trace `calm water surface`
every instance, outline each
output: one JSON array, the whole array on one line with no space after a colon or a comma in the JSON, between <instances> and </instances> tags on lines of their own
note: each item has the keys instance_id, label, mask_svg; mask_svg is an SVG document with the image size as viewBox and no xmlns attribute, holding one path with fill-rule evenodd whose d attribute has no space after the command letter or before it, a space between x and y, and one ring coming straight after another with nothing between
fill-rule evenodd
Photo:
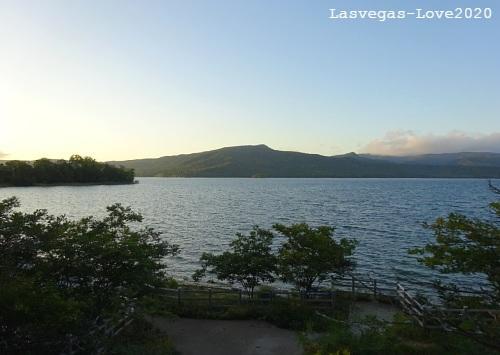
<instances>
[{"instance_id":1,"label":"calm water surface","mask_svg":"<svg viewBox=\"0 0 500 355\"><path fill-rule=\"evenodd\" d=\"M175 178L139 178L139 184L115 186L55 187L0 188L0 199L16 195L21 201L23 210L46 209L53 214L65 214L73 219L89 215L104 216L106 206L117 202L131 206L145 216L144 223L163 233L163 237L181 246L181 255L166 261L172 274L179 277L189 277L198 266L198 259L202 252L220 252L226 247L236 232L248 232L255 224L268 228L274 223L286 223L306 222L312 225L329 225L335 227L337 236L358 239L359 245L355 257L358 263L357 273L371 276L388 285L403 279L414 288L419 288L437 275L418 264L415 259L406 253L409 248L423 245L431 240L431 234L420 225L424 222L429 222L452 211L483 218L493 218L486 206L496 197L488 190L485 180L471 179L461 180L431 179L197 179ZM472 276L462 281L470 287L482 282L480 277Z\"/></svg>"}]
</instances>

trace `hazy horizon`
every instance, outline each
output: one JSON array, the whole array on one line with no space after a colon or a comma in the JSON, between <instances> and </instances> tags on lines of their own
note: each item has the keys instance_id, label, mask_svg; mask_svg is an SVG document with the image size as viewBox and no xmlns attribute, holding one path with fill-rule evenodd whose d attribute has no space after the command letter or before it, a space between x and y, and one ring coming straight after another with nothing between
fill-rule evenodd
<instances>
[{"instance_id":1,"label":"hazy horizon","mask_svg":"<svg viewBox=\"0 0 500 355\"><path fill-rule=\"evenodd\" d=\"M92 156L101 161L134 159L200 152L229 146L265 144L275 149L320 154L329 156L351 152L390 155L410 155L447 152L483 151L500 153L500 54L498 4L487 0L476 0L473 5L493 8L492 20L460 20L336 21L329 19L331 9L431 9L456 7L455 1L379 1L357 0L349 1L257 1L246 3L226 0L152 1L145 3L130 1L25 1L0 0L0 78L0 159L34 160L41 157L66 158L75 153Z\"/></svg>"}]
</instances>

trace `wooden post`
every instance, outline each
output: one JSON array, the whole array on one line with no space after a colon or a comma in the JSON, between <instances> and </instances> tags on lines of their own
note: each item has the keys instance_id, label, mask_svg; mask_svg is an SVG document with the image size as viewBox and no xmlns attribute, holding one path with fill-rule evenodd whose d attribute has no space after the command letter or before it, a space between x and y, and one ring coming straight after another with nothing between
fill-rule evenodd
<instances>
[{"instance_id":1,"label":"wooden post","mask_svg":"<svg viewBox=\"0 0 500 355\"><path fill-rule=\"evenodd\" d=\"M374 298L376 301L377 297L377 280L375 279L373 280L374 286Z\"/></svg>"},{"instance_id":2,"label":"wooden post","mask_svg":"<svg viewBox=\"0 0 500 355\"><path fill-rule=\"evenodd\" d=\"M182 304L181 303L181 289L180 286L177 290L177 293L178 305Z\"/></svg>"},{"instance_id":3,"label":"wooden post","mask_svg":"<svg viewBox=\"0 0 500 355\"><path fill-rule=\"evenodd\" d=\"M208 297L208 301L210 307L212 304L212 290L213 289L209 288Z\"/></svg>"},{"instance_id":4,"label":"wooden post","mask_svg":"<svg viewBox=\"0 0 500 355\"><path fill-rule=\"evenodd\" d=\"M354 275L351 275L352 279L352 299L355 300L355 280Z\"/></svg>"},{"instance_id":5,"label":"wooden post","mask_svg":"<svg viewBox=\"0 0 500 355\"><path fill-rule=\"evenodd\" d=\"M334 306L334 287L333 280L331 281L330 294L330 303L332 309Z\"/></svg>"},{"instance_id":6,"label":"wooden post","mask_svg":"<svg viewBox=\"0 0 500 355\"><path fill-rule=\"evenodd\" d=\"M239 303L241 306L242 302L242 291L240 288L239 293Z\"/></svg>"}]
</instances>

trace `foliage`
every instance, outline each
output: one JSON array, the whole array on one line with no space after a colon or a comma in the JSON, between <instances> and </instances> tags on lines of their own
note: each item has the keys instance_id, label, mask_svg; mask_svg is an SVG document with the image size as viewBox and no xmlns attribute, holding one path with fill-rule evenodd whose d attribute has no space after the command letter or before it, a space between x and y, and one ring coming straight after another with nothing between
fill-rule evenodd
<instances>
[{"instance_id":1,"label":"foliage","mask_svg":"<svg viewBox=\"0 0 500 355\"><path fill-rule=\"evenodd\" d=\"M135 355L139 354L158 355L170 355L181 354L176 351L170 339L165 334L154 328L149 322L144 319L137 317L134 321L117 336L111 340L107 347L107 354L114 355Z\"/></svg>"},{"instance_id":2,"label":"foliage","mask_svg":"<svg viewBox=\"0 0 500 355\"><path fill-rule=\"evenodd\" d=\"M438 355L447 354L454 355L480 353L485 354L495 354L490 350L481 346L466 338L454 334L436 330L426 330L414 324L403 315L397 314L393 323L387 324L375 319L365 319L360 330L354 332L349 325L341 322L332 322L331 327L328 332L318 338L312 339L306 336L302 336L306 354L322 355L337 354L399 354L404 355L409 354Z\"/></svg>"},{"instance_id":3,"label":"foliage","mask_svg":"<svg viewBox=\"0 0 500 355\"><path fill-rule=\"evenodd\" d=\"M262 299L268 299L273 296L272 295L275 290L272 286L268 285L262 285L258 287L258 288L255 292L256 297Z\"/></svg>"},{"instance_id":4,"label":"foliage","mask_svg":"<svg viewBox=\"0 0 500 355\"><path fill-rule=\"evenodd\" d=\"M354 240L350 240L344 238L337 242L333 237L334 228L323 226L317 228L313 228L304 223L302 224L294 224L289 227L279 224L277 224L273 227L287 239L280 248L278 256L278 273L283 281L293 283L297 289L308 294L313 288L314 284L319 284L333 274L341 274L354 267L353 261L349 258L352 254L357 244Z\"/></svg>"},{"instance_id":5,"label":"foliage","mask_svg":"<svg viewBox=\"0 0 500 355\"><path fill-rule=\"evenodd\" d=\"M134 183L134 171L123 167L118 167L104 163L100 163L89 157L84 158L78 155L72 155L68 162L64 160L54 161L43 158L30 163L21 161L9 161L4 164L0 164L0 185L13 186L22 186L60 184L83 183Z\"/></svg>"},{"instance_id":6,"label":"foliage","mask_svg":"<svg viewBox=\"0 0 500 355\"><path fill-rule=\"evenodd\" d=\"M486 276L492 287L491 292L484 292L483 306L500 307L500 227L498 223L500 216L500 206L498 202L490 205L497 218L496 222L469 218L460 214L452 213L446 218L438 218L433 224L426 226L433 231L436 239L435 243L428 244L423 248L419 248L409 251L414 254L418 254L422 256L419 260L427 266L434 268L443 273L461 273L465 274L482 273ZM439 285L439 292L449 291L456 296L451 297L448 292L449 301L456 298L459 290L455 285Z\"/></svg>"},{"instance_id":7,"label":"foliage","mask_svg":"<svg viewBox=\"0 0 500 355\"><path fill-rule=\"evenodd\" d=\"M315 309L294 300L281 299L277 299L270 303L264 304L253 303L238 305L237 304L225 307L210 307L206 305L192 303L188 305L168 304L165 300L157 299L159 305L153 309L160 310L157 314L168 314L168 312L175 314L180 317L199 319L238 320L263 320L282 328L304 331L309 328L315 331L325 331L328 327L329 323L315 313Z\"/></svg>"},{"instance_id":8,"label":"foliage","mask_svg":"<svg viewBox=\"0 0 500 355\"><path fill-rule=\"evenodd\" d=\"M87 339L90 330L104 319L112 319L125 310L133 307L136 301L149 294L154 287L162 285L165 275L164 256L177 254L178 247L160 239L160 234L149 228L134 230L129 224L142 222L142 217L131 210L118 204L108 207L108 216L100 220L90 217L74 221L62 216L52 216L42 209L31 213L24 213L14 210L20 204L15 197L0 202L0 283L2 287L0 294L0 352L19 352L56 353L64 350L70 340L76 339L85 346L95 343L94 339Z\"/></svg>"},{"instance_id":9,"label":"foliage","mask_svg":"<svg viewBox=\"0 0 500 355\"><path fill-rule=\"evenodd\" d=\"M434 233L436 239L435 243L428 244L423 248L417 248L409 252L421 255L419 260L425 265L438 270L443 273L484 274L492 287L477 294L464 294L456 284L444 284L440 282L436 282L437 289L446 306L454 308L468 307L473 308L500 308L500 226L498 222L500 218L500 204L496 202L489 205L497 218L491 221L469 218L461 214L453 213L446 218L439 218L432 224L428 226ZM498 319L484 313L472 315L466 318L452 314L440 314L441 321L453 330L499 350L498 341L500 334L500 324ZM489 183L490 187L496 194L500 194L500 190Z\"/></svg>"},{"instance_id":10,"label":"foliage","mask_svg":"<svg viewBox=\"0 0 500 355\"><path fill-rule=\"evenodd\" d=\"M355 266L350 258L357 244L354 240L344 238L337 242L333 237L333 228L326 226L313 228L304 223L287 226L276 224L273 228L286 238L276 255L272 252L273 232L255 227L248 237L238 233L236 239L231 242L230 250L218 255L204 253L201 258L202 268L196 271L192 278L196 281L205 276L207 272L216 275L218 279L240 284L253 297L254 288L264 282L273 282L276 274L282 281L294 284L298 290L308 295L312 290L315 284L321 284L325 279L333 274L341 274Z\"/></svg>"},{"instance_id":11,"label":"foliage","mask_svg":"<svg viewBox=\"0 0 500 355\"><path fill-rule=\"evenodd\" d=\"M271 248L273 240L273 233L255 226L248 236L238 233L236 238L230 244L230 250L219 255L215 255L210 253L204 253L201 258L202 268L193 275L194 280L199 280L208 272L216 275L218 279L240 284L248 293L252 298L255 287L265 281L274 282L274 275L276 259L272 252Z\"/></svg>"}]
</instances>

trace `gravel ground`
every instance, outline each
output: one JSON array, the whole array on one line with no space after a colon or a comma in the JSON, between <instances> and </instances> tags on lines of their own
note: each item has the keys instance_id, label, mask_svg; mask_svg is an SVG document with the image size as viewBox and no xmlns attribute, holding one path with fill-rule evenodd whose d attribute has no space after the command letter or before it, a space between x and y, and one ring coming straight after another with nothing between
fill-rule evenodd
<instances>
[{"instance_id":1,"label":"gravel ground","mask_svg":"<svg viewBox=\"0 0 500 355\"><path fill-rule=\"evenodd\" d=\"M248 355L253 354L272 355L276 354L299 355L303 353L295 332L278 328L268 323L261 321L237 321L186 319L168 319L157 317L150 320L159 329L166 332L176 348L182 355Z\"/></svg>"},{"instance_id":2,"label":"gravel ground","mask_svg":"<svg viewBox=\"0 0 500 355\"><path fill-rule=\"evenodd\" d=\"M266 355L299 355L304 353L298 341L297 334L293 331L282 329L262 321L249 320L245 321L233 320L228 321L222 320L210 320L179 318L174 319L155 317L149 320L160 330L165 332L173 342L177 350L184 355L249 355L253 354ZM363 330L355 323L368 315L375 316L381 320L391 321L393 316L399 310L395 306L374 302L357 302L353 307L350 321L354 322L353 329L355 333Z\"/></svg>"}]
</instances>

